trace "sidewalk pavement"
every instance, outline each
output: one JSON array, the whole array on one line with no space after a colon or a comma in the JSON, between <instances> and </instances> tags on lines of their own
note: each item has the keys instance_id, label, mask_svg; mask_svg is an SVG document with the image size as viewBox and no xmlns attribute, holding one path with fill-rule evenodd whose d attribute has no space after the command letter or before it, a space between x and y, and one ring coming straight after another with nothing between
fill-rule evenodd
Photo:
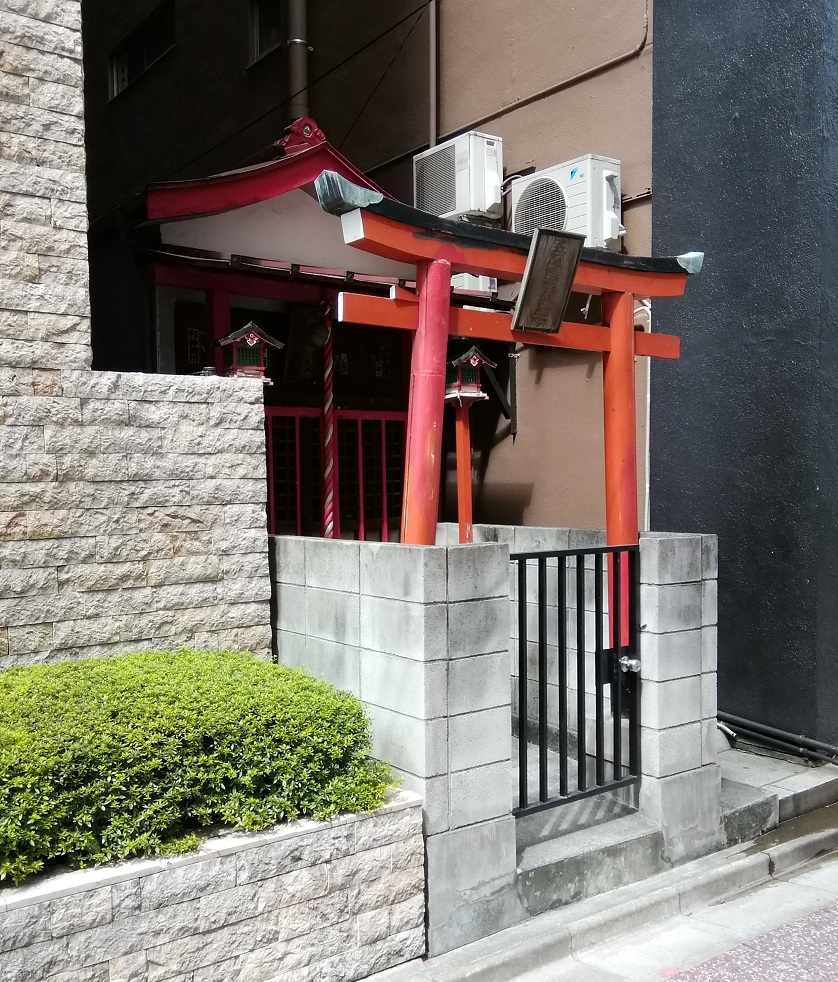
<instances>
[{"instance_id":1,"label":"sidewalk pavement","mask_svg":"<svg viewBox=\"0 0 838 982\"><path fill-rule=\"evenodd\" d=\"M680 982L828 982L838 979L838 855L833 854L793 871L788 872L741 893L670 918L606 944L586 949L518 977L517 982L657 982L677 977Z\"/></svg>"}]
</instances>

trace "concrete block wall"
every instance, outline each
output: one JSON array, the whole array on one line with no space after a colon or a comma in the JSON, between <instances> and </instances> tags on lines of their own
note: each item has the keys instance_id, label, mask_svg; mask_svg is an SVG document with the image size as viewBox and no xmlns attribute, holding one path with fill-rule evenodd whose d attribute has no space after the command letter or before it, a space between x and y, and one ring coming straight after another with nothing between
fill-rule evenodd
<instances>
[{"instance_id":1,"label":"concrete block wall","mask_svg":"<svg viewBox=\"0 0 838 982\"><path fill-rule=\"evenodd\" d=\"M512 816L511 720L508 649L509 627L508 546L504 544L423 547L281 536L271 538L277 654L280 662L303 667L360 697L372 720L374 754L389 761L406 789L419 793L424 800L428 883L428 944L431 955L454 948L517 922L526 916L514 887L516 862L514 820Z\"/></svg>"},{"instance_id":2,"label":"concrete block wall","mask_svg":"<svg viewBox=\"0 0 838 982\"><path fill-rule=\"evenodd\" d=\"M267 655L270 645L262 388L258 382L91 372L80 14L80 0L0 0L0 665L180 644L245 647Z\"/></svg>"},{"instance_id":3,"label":"concrete block wall","mask_svg":"<svg viewBox=\"0 0 838 982\"><path fill-rule=\"evenodd\" d=\"M352 982L425 953L424 849L420 800L403 791L373 814L344 816L330 822L297 821L255 834L229 833L204 842L199 852L176 858L142 860L36 878L34 884L0 891L0 978L41 982L208 982L280 980Z\"/></svg>"},{"instance_id":4,"label":"concrete block wall","mask_svg":"<svg viewBox=\"0 0 838 982\"><path fill-rule=\"evenodd\" d=\"M641 646L642 675L641 700L641 810L662 826L667 861L680 862L722 847L724 840L721 822L721 771L715 761L717 606L718 549L716 536L666 533L646 533L641 536Z\"/></svg>"}]
</instances>

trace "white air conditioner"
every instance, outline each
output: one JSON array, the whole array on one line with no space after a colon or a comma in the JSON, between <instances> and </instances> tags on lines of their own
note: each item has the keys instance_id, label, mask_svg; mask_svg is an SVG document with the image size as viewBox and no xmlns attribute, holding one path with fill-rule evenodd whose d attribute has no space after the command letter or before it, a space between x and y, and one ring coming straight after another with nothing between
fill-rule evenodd
<instances>
[{"instance_id":1,"label":"white air conditioner","mask_svg":"<svg viewBox=\"0 0 838 982\"><path fill-rule=\"evenodd\" d=\"M483 276L477 276L466 273L452 274L451 281L452 288L456 290L471 291L483 293L497 293L497 279L493 277Z\"/></svg>"},{"instance_id":2,"label":"white air conditioner","mask_svg":"<svg viewBox=\"0 0 838 982\"><path fill-rule=\"evenodd\" d=\"M419 209L444 218L458 218L468 216L496 219L502 216L501 186L503 171L502 138L474 131L470 131L413 157L414 191L414 205Z\"/></svg>"},{"instance_id":3,"label":"white air conditioner","mask_svg":"<svg viewBox=\"0 0 838 982\"><path fill-rule=\"evenodd\" d=\"M536 228L556 229L585 235L587 247L604 248L616 251L620 249L620 237L625 234L621 218L620 160L589 154L545 169L511 183L511 229L515 232L531 235Z\"/></svg>"}]
</instances>

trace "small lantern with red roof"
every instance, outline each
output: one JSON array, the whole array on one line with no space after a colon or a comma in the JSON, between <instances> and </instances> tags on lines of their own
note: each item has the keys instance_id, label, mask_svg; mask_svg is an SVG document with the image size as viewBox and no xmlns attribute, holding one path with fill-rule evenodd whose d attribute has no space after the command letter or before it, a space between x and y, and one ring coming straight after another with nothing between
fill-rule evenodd
<instances>
[{"instance_id":1,"label":"small lantern with red roof","mask_svg":"<svg viewBox=\"0 0 838 982\"><path fill-rule=\"evenodd\" d=\"M225 350L225 376L230 377L261 378L266 385L272 384L270 379L265 378L267 350L269 348L281 349L285 346L251 321L241 329L234 331L217 341Z\"/></svg>"},{"instance_id":2,"label":"small lantern with red roof","mask_svg":"<svg viewBox=\"0 0 838 982\"><path fill-rule=\"evenodd\" d=\"M490 368L495 368L496 364L486 357L477 347L473 346L467 351L450 362L446 377L445 402L455 401L460 405L469 405L474 402L488 399L488 394L482 391L481 380L481 367L485 365Z\"/></svg>"}]
</instances>

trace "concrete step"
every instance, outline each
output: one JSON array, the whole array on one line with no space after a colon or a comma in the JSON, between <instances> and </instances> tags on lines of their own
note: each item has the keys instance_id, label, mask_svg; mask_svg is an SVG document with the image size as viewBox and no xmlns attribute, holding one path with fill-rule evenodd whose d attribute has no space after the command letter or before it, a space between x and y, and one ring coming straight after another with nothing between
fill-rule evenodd
<instances>
[{"instance_id":1,"label":"concrete step","mask_svg":"<svg viewBox=\"0 0 838 982\"><path fill-rule=\"evenodd\" d=\"M506 930L435 958L416 960L372 976L370 982L510 982L527 972L543 968L558 960L675 915L691 911L789 873L816 858L838 850L838 806L832 806L783 825L750 844L739 845L575 904L547 912ZM583 965L578 966L579 979L589 977Z\"/></svg>"},{"instance_id":2,"label":"concrete step","mask_svg":"<svg viewBox=\"0 0 838 982\"><path fill-rule=\"evenodd\" d=\"M576 801L572 801L553 808L516 818L516 836L519 862L526 850L535 845L579 831L597 826L634 813L635 808L626 801L621 801L613 794L603 794Z\"/></svg>"},{"instance_id":3,"label":"concrete step","mask_svg":"<svg viewBox=\"0 0 838 982\"><path fill-rule=\"evenodd\" d=\"M717 760L722 770L722 778L751 788L765 795L774 795L778 801L778 820L783 823L838 801L838 766L827 764L814 765L810 762L794 761L787 758L733 749L718 753Z\"/></svg>"},{"instance_id":4,"label":"concrete step","mask_svg":"<svg viewBox=\"0 0 838 982\"><path fill-rule=\"evenodd\" d=\"M570 801L542 811L516 818L516 836L519 861L525 850L534 845L587 828L596 826L633 813L636 809L637 787L629 787L615 792L598 795L576 801ZM528 803L538 803L539 775L539 750L537 745L529 744L527 759ZM549 749L547 755L548 779L548 791L552 796L559 792L559 754ZM568 763L568 788L571 793L577 791L577 760L569 756ZM518 740L513 738L511 768L514 789L518 790ZM593 760L591 760L588 777L591 785L595 781Z\"/></svg>"},{"instance_id":5,"label":"concrete step","mask_svg":"<svg viewBox=\"0 0 838 982\"><path fill-rule=\"evenodd\" d=\"M518 890L522 901L532 915L563 906L645 879L668 868L661 858L664 837L657 826L639 814L631 814L591 828L581 829L548 841L537 843L523 850L518 865Z\"/></svg>"},{"instance_id":6,"label":"concrete step","mask_svg":"<svg viewBox=\"0 0 838 982\"><path fill-rule=\"evenodd\" d=\"M779 821L778 796L722 777L721 782L721 798L723 818L727 847L750 841L762 834L776 827Z\"/></svg>"}]
</instances>

